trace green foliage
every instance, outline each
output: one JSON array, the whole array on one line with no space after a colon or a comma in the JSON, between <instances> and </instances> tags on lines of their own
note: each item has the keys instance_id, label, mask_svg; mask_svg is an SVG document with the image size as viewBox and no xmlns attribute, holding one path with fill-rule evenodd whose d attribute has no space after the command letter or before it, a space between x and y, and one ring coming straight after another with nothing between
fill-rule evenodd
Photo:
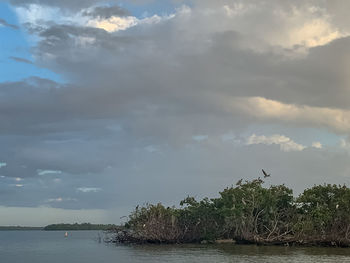
<instances>
[{"instance_id":1,"label":"green foliage","mask_svg":"<svg viewBox=\"0 0 350 263\"><path fill-rule=\"evenodd\" d=\"M293 190L283 185L273 185L265 188L263 179L258 179L242 182L242 179L234 186L224 189L217 198L212 199L206 198L198 201L193 197L188 197L180 202L180 208L166 207L160 204L137 207L130 217L125 226L129 231L122 231L123 236L119 240L138 242L169 243L199 242L203 240L212 241L219 239L233 239L237 241L255 243L273 243L280 244L293 242L302 243L311 239L330 244L350 244L350 189L345 186L327 185L320 185L306 190L297 198L293 198Z\"/></svg>"},{"instance_id":2,"label":"green foliage","mask_svg":"<svg viewBox=\"0 0 350 263\"><path fill-rule=\"evenodd\" d=\"M322 238L330 237L334 239L340 236L346 239L349 239L350 229L350 189L345 186L329 185L318 185L306 190L298 197L296 201L299 207L298 211L303 232L310 236L316 235Z\"/></svg>"},{"instance_id":3,"label":"green foliage","mask_svg":"<svg viewBox=\"0 0 350 263\"><path fill-rule=\"evenodd\" d=\"M180 226L180 228L184 230L184 239L188 241L196 241L207 240L212 241L221 236L220 226L224 221L224 219L215 206L215 203L207 198L205 198L198 202L192 197L188 197L179 203L183 208L178 211L178 219Z\"/></svg>"},{"instance_id":4,"label":"green foliage","mask_svg":"<svg viewBox=\"0 0 350 263\"><path fill-rule=\"evenodd\" d=\"M294 210L293 201L292 190L283 185L275 186L268 188L263 187L263 182L260 178L252 181L246 181L244 184L240 183L235 187L228 188L220 193L221 197L214 200L216 206L225 219L224 227L226 231L226 236L243 240L252 240L256 241L262 238L269 240L286 235L290 233L290 226L287 222L291 219Z\"/></svg>"},{"instance_id":5,"label":"green foliage","mask_svg":"<svg viewBox=\"0 0 350 263\"><path fill-rule=\"evenodd\" d=\"M143 207L136 207L135 211L129 216L129 220L126 225L127 228L132 230L134 238L138 239L142 242L147 242L158 243L169 242L173 243L177 242L180 238L182 234L178 224L178 213L177 209L168 207L167 208L160 204L154 205L148 204Z\"/></svg>"}]
</instances>

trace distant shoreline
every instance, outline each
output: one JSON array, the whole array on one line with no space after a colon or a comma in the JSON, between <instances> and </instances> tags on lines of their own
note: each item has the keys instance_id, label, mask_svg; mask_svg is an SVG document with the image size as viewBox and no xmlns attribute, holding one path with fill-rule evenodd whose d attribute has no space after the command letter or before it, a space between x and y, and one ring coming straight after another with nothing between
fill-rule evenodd
<instances>
[{"instance_id":1,"label":"distant shoreline","mask_svg":"<svg viewBox=\"0 0 350 263\"><path fill-rule=\"evenodd\" d=\"M0 231L29 231L38 230L42 230L45 228L43 227L34 227L18 226L0 226Z\"/></svg>"},{"instance_id":2,"label":"distant shoreline","mask_svg":"<svg viewBox=\"0 0 350 263\"><path fill-rule=\"evenodd\" d=\"M76 223L74 224L52 224L44 227L43 230L48 231L76 231L81 230L85 231L92 230L101 230L103 231L115 228L117 226L110 224L98 224L84 223L80 224Z\"/></svg>"},{"instance_id":3,"label":"distant shoreline","mask_svg":"<svg viewBox=\"0 0 350 263\"><path fill-rule=\"evenodd\" d=\"M44 227L39 227L17 226L0 226L0 231L31 231L36 230L36 231L40 230L45 231L86 231L101 230L103 231L115 228L115 225L109 224L98 224L84 223L80 224L76 223L74 224L51 224Z\"/></svg>"}]
</instances>

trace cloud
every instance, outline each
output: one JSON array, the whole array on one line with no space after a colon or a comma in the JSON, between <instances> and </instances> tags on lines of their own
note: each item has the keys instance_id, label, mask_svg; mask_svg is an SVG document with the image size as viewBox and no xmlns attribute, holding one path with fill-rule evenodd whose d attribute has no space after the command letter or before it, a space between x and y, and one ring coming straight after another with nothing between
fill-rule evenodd
<instances>
[{"instance_id":1,"label":"cloud","mask_svg":"<svg viewBox=\"0 0 350 263\"><path fill-rule=\"evenodd\" d=\"M288 104L273 100L271 100L261 97L252 97L248 98L233 98L232 107L235 110L239 110L259 120L269 122L293 123L297 125L312 127L319 127L326 128L336 133L345 134L350 132L350 111L341 109L322 107L314 107L303 105Z\"/></svg>"},{"instance_id":2,"label":"cloud","mask_svg":"<svg viewBox=\"0 0 350 263\"><path fill-rule=\"evenodd\" d=\"M46 7L53 7L60 8L73 11L77 11L81 9L90 7L105 1L97 0L74 0L76 1L64 0L59 1L51 0L9 0L9 2L13 5L18 6L22 6L27 7L34 4ZM116 1L112 0L108 2L112 3L116 3Z\"/></svg>"},{"instance_id":3,"label":"cloud","mask_svg":"<svg viewBox=\"0 0 350 263\"><path fill-rule=\"evenodd\" d=\"M115 6L98 6L89 11L85 11L84 14L84 15L96 18L97 17L103 19L108 19L112 17L121 17L128 16L131 14L126 10L117 5Z\"/></svg>"},{"instance_id":4,"label":"cloud","mask_svg":"<svg viewBox=\"0 0 350 263\"><path fill-rule=\"evenodd\" d=\"M24 186L23 184L14 184L13 186L20 188Z\"/></svg>"},{"instance_id":5,"label":"cloud","mask_svg":"<svg viewBox=\"0 0 350 263\"><path fill-rule=\"evenodd\" d=\"M121 30L126 30L126 29L134 26L138 24L138 19L132 16L124 17L123 17L114 16L107 19L98 19L90 20L88 23L89 26L97 28L103 29L109 32L115 32Z\"/></svg>"},{"instance_id":6,"label":"cloud","mask_svg":"<svg viewBox=\"0 0 350 263\"><path fill-rule=\"evenodd\" d=\"M12 56L8 57L12 60L15 60L13 61L29 64L33 64L33 62L27 59L19 57Z\"/></svg>"},{"instance_id":7,"label":"cloud","mask_svg":"<svg viewBox=\"0 0 350 263\"><path fill-rule=\"evenodd\" d=\"M51 203L57 203L66 202L73 201L77 201L77 199L73 198L65 198L60 197L56 198L51 198L46 200L46 202Z\"/></svg>"},{"instance_id":8,"label":"cloud","mask_svg":"<svg viewBox=\"0 0 350 263\"><path fill-rule=\"evenodd\" d=\"M208 139L208 135L194 135L196 136L192 136L192 139L198 142L204 141Z\"/></svg>"},{"instance_id":9,"label":"cloud","mask_svg":"<svg viewBox=\"0 0 350 263\"><path fill-rule=\"evenodd\" d=\"M322 149L323 147L323 145L319 142L313 142L312 145L312 147L319 149Z\"/></svg>"},{"instance_id":10,"label":"cloud","mask_svg":"<svg viewBox=\"0 0 350 263\"><path fill-rule=\"evenodd\" d=\"M20 28L16 25L10 24L4 19L0 18L0 26L8 27L13 29L17 30Z\"/></svg>"},{"instance_id":11,"label":"cloud","mask_svg":"<svg viewBox=\"0 0 350 263\"><path fill-rule=\"evenodd\" d=\"M276 134L268 137L264 136L265 135L259 136L258 136L254 134L247 139L247 145L258 144L263 144L270 145L275 144L279 145L281 150L286 152L293 151L301 151L303 150L307 147L305 146L297 143L285 136Z\"/></svg>"},{"instance_id":12,"label":"cloud","mask_svg":"<svg viewBox=\"0 0 350 263\"><path fill-rule=\"evenodd\" d=\"M45 175L58 174L62 174L62 171L56 170L40 170L40 169L37 171L38 175L42 176Z\"/></svg>"},{"instance_id":13,"label":"cloud","mask_svg":"<svg viewBox=\"0 0 350 263\"><path fill-rule=\"evenodd\" d=\"M158 148L156 147L158 146L153 145L149 145L144 148L147 152L152 153L160 152Z\"/></svg>"},{"instance_id":14,"label":"cloud","mask_svg":"<svg viewBox=\"0 0 350 263\"><path fill-rule=\"evenodd\" d=\"M174 18L174 14L166 15L162 16L154 15L150 17L138 18L132 15L127 11L118 6L96 6L82 9L78 12L68 12L56 7L49 7L37 4L38 3L32 3L25 6L19 6L15 8L17 14L21 23L32 33L37 33L49 28L54 24L68 27L93 28L102 29L108 32L115 32L124 30L139 25L150 25L155 24ZM32 39L37 40L37 37Z\"/></svg>"},{"instance_id":15,"label":"cloud","mask_svg":"<svg viewBox=\"0 0 350 263\"><path fill-rule=\"evenodd\" d=\"M81 187L77 188L78 193L79 192L86 193L96 193L102 191L102 189L101 188L89 187Z\"/></svg>"}]
</instances>

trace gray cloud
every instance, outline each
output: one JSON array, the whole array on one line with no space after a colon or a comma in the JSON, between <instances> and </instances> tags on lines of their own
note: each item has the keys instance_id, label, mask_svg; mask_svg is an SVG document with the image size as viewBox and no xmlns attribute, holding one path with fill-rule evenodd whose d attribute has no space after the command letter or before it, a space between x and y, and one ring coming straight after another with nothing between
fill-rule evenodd
<instances>
[{"instance_id":1,"label":"gray cloud","mask_svg":"<svg viewBox=\"0 0 350 263\"><path fill-rule=\"evenodd\" d=\"M59 1L51 0L9 0L9 1L12 5L21 6L25 6L30 4L34 4L48 6L57 7L61 8L75 11L95 5L106 1L100 0L74 0L76 1L64 0ZM118 2L116 1L110 1L110 3L113 2Z\"/></svg>"},{"instance_id":2,"label":"gray cloud","mask_svg":"<svg viewBox=\"0 0 350 263\"><path fill-rule=\"evenodd\" d=\"M0 162L6 162L8 166L0 168L0 175L6 176L0 192L2 205L21 206L48 205L70 209L131 207L139 203L163 201L169 205L188 195L211 196L241 178L253 178L259 175L261 168L271 171L273 183L285 183L299 191L316 183L348 183L348 150L328 142L330 137L340 140L333 132L346 136L347 131L303 119L299 113L297 121L283 120L264 108L273 117L258 119L237 107L237 98L261 97L288 105L296 105L301 109L308 107L325 107L348 111L348 73L349 37L341 35L325 44L310 46L314 37L289 43L284 42L289 31L298 29L317 18L325 22L326 32L335 30L320 9L309 13L307 7L316 2L305 2L299 10L300 17L288 17L291 6L297 6L290 1L265 3L249 0L248 11L239 5L232 5L231 1L195 1L192 9L179 9L175 17L155 23L141 23L124 31L108 32L103 29L71 24L56 24L52 22L37 28L32 25L30 32L39 36L37 45L32 49L36 64L62 75L66 84L40 78L31 78L21 81L0 83ZM279 145L246 145L241 141L254 133L268 136L279 132L306 148L297 152L281 152ZM109 10L99 8L94 16L105 18L119 12L118 8ZM64 6L68 8L80 8L81 2L45 2L45 4ZM326 134L317 139L326 146L322 149L308 148L314 141L316 131ZM222 134L233 133L236 141L220 140ZM63 173L39 175L37 170L57 170ZM14 187L16 177L21 177L23 187ZM233 17L229 15L236 7L240 15ZM290 25L290 21L298 21L297 25ZM95 1L87 1L86 6L91 5Z\"/></svg>"},{"instance_id":3,"label":"gray cloud","mask_svg":"<svg viewBox=\"0 0 350 263\"><path fill-rule=\"evenodd\" d=\"M117 5L115 6L103 6L95 7L92 11L88 11L84 12L84 15L96 18L104 19L108 19L114 16L119 17L127 16L131 14L126 10Z\"/></svg>"},{"instance_id":4,"label":"gray cloud","mask_svg":"<svg viewBox=\"0 0 350 263\"><path fill-rule=\"evenodd\" d=\"M67 0L62 0L58 1L52 0L4 0L9 2L13 5L20 6L25 6L30 4L34 4L61 8L75 11L83 9L94 6L108 3L109 4L118 4L121 2L118 0L107 1L103 0L77 0L73 1ZM158 1L163 3L166 2L170 4L176 3L180 4L187 1L183 0L129 0L132 4L136 5L140 5L153 4Z\"/></svg>"},{"instance_id":5,"label":"gray cloud","mask_svg":"<svg viewBox=\"0 0 350 263\"><path fill-rule=\"evenodd\" d=\"M20 28L16 25L10 24L4 19L0 18L0 25L11 28L17 30Z\"/></svg>"},{"instance_id":6,"label":"gray cloud","mask_svg":"<svg viewBox=\"0 0 350 263\"><path fill-rule=\"evenodd\" d=\"M15 60L13 61L29 64L33 64L33 62L27 59L19 57L12 56L8 57L12 60Z\"/></svg>"}]
</instances>

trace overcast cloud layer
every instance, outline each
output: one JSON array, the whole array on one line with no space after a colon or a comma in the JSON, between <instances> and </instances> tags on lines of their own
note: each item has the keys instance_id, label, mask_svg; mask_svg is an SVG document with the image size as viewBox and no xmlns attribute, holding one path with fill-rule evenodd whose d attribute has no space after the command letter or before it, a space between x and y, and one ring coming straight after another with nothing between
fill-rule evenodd
<instances>
[{"instance_id":1,"label":"overcast cloud layer","mask_svg":"<svg viewBox=\"0 0 350 263\"><path fill-rule=\"evenodd\" d=\"M83 220L87 210L91 210L91 221L116 222L136 205L148 202L175 203L190 194L198 197L211 196L242 178L249 179L259 176L262 168L272 174L271 183L283 183L295 189L297 194L307 186L326 182L346 184L350 182L349 171L350 95L348 70L350 65L350 23L348 14L343 10L349 10L349 1L224 1L177 1L177 7L170 13L137 17L118 2L106 4L98 0L84 1L14 0L9 1L32 45L33 61L13 55L12 60L48 69L62 76L63 81L59 83L49 79L33 77L16 82L0 82L0 200L1 210L9 209L14 216L25 212L52 209L64 216L59 220ZM37 218L39 224L48 222L43 215ZM10 218L0 220L0 224L11 224ZM137 1L133 3L147 7L147 2ZM32 220L20 224L34 224Z\"/></svg>"}]
</instances>

